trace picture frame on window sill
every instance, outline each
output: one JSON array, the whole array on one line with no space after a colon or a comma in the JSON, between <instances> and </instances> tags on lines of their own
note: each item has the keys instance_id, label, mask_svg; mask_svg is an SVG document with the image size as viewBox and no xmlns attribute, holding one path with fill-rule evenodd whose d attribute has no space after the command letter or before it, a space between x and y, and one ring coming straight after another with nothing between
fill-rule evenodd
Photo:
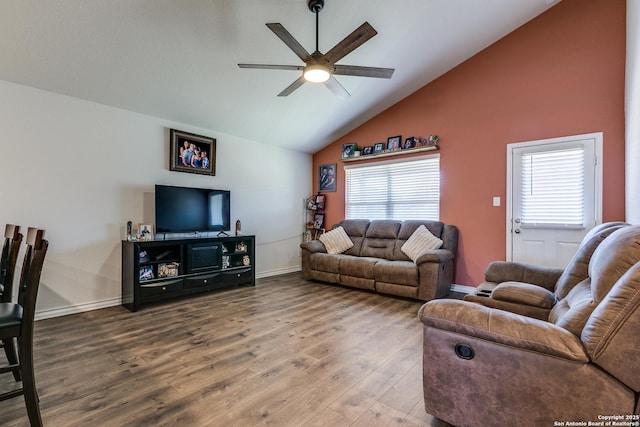
<instances>
[{"instance_id":1,"label":"picture frame on window sill","mask_svg":"<svg viewBox=\"0 0 640 427\"><path fill-rule=\"evenodd\" d=\"M174 129L170 129L170 139L169 143L170 147L170 170L173 171L202 174L215 176L216 168L216 139L211 137L203 136L181 131Z\"/></svg>"}]
</instances>

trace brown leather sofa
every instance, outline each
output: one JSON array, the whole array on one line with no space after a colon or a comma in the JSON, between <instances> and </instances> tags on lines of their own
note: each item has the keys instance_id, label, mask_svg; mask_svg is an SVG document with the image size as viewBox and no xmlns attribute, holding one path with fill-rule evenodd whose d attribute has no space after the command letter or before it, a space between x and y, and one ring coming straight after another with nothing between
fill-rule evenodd
<instances>
[{"instance_id":1,"label":"brown leather sofa","mask_svg":"<svg viewBox=\"0 0 640 427\"><path fill-rule=\"evenodd\" d=\"M640 378L640 262L640 226L622 226L601 241L589 259L586 278L574 286L564 299L571 304L555 304L546 321L467 301L441 300L425 303L418 312L424 326L423 357L423 381L425 408L428 413L458 427L488 425L540 426L569 421L583 423L604 421L603 416L621 416L639 414Z\"/></svg>"},{"instance_id":2,"label":"brown leather sofa","mask_svg":"<svg viewBox=\"0 0 640 427\"><path fill-rule=\"evenodd\" d=\"M323 243L317 240L302 243L302 272L304 278L333 283L426 301L446 295L452 284L455 257L457 249L458 233L457 227L436 221L421 221L365 220L354 219L341 221L331 228L341 226L354 244L350 249L338 254L328 254ZM441 239L443 243L441 247L421 253L415 263L400 249L420 225L424 225L433 235Z\"/></svg>"}]
</instances>

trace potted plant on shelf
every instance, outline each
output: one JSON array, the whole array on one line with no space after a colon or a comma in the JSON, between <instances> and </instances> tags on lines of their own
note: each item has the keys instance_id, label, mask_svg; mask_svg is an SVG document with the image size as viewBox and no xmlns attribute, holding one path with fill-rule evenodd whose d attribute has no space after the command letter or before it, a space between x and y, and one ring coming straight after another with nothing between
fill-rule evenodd
<instances>
[{"instance_id":1,"label":"potted plant on shelf","mask_svg":"<svg viewBox=\"0 0 640 427\"><path fill-rule=\"evenodd\" d=\"M361 155L361 147L356 143L353 148L354 152L354 157L357 157Z\"/></svg>"}]
</instances>

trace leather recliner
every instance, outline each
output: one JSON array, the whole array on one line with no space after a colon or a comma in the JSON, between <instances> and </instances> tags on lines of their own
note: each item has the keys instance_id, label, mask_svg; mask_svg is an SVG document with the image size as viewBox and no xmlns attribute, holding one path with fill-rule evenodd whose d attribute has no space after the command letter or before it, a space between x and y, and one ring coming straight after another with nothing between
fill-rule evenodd
<instances>
[{"instance_id":1,"label":"leather recliner","mask_svg":"<svg viewBox=\"0 0 640 427\"><path fill-rule=\"evenodd\" d=\"M609 222L597 226L590 230L582 240L575 254L565 269L552 268L516 262L496 261L490 263L485 271L485 282L478 287L478 291L474 294L465 295L464 299L490 307L497 308L540 319L547 320L552 310L556 304L567 306L570 302L564 299L574 287L588 276L588 268L589 262L595 250L605 238L615 231L630 224L622 222Z\"/></svg>"},{"instance_id":2,"label":"leather recliner","mask_svg":"<svg viewBox=\"0 0 640 427\"><path fill-rule=\"evenodd\" d=\"M640 389L640 333L640 226L626 226L617 230L604 239L593 252L588 265L588 276L569 291L567 297L574 303L568 310L554 306L555 312L545 321L467 301L453 300L435 300L424 304L418 312L424 328L423 354L423 382L425 409L431 415L459 427L485 425L508 425L529 426L554 425L555 421L595 422L603 420L600 416L638 414L640 410L638 400Z\"/></svg>"}]
</instances>

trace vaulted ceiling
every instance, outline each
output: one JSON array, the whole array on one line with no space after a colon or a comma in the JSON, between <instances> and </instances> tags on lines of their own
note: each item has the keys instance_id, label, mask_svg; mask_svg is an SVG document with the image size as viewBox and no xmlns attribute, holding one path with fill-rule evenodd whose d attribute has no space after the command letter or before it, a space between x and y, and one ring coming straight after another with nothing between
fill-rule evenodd
<instances>
[{"instance_id":1,"label":"vaulted ceiling","mask_svg":"<svg viewBox=\"0 0 640 427\"><path fill-rule=\"evenodd\" d=\"M276 95L301 75L299 71L239 69L238 63L303 65L302 61L264 24L279 22L311 53L315 48L315 18L304 0L18 0L2 2L0 17L0 79L190 125L223 133L310 153L316 151L402 99L554 5L554 0L327 0L319 18L319 50L324 53L366 21L378 31L377 35L341 60L339 64L396 68L391 80L346 76L336 77L352 96L339 99L321 84L305 84L286 98Z\"/></svg>"}]
</instances>

